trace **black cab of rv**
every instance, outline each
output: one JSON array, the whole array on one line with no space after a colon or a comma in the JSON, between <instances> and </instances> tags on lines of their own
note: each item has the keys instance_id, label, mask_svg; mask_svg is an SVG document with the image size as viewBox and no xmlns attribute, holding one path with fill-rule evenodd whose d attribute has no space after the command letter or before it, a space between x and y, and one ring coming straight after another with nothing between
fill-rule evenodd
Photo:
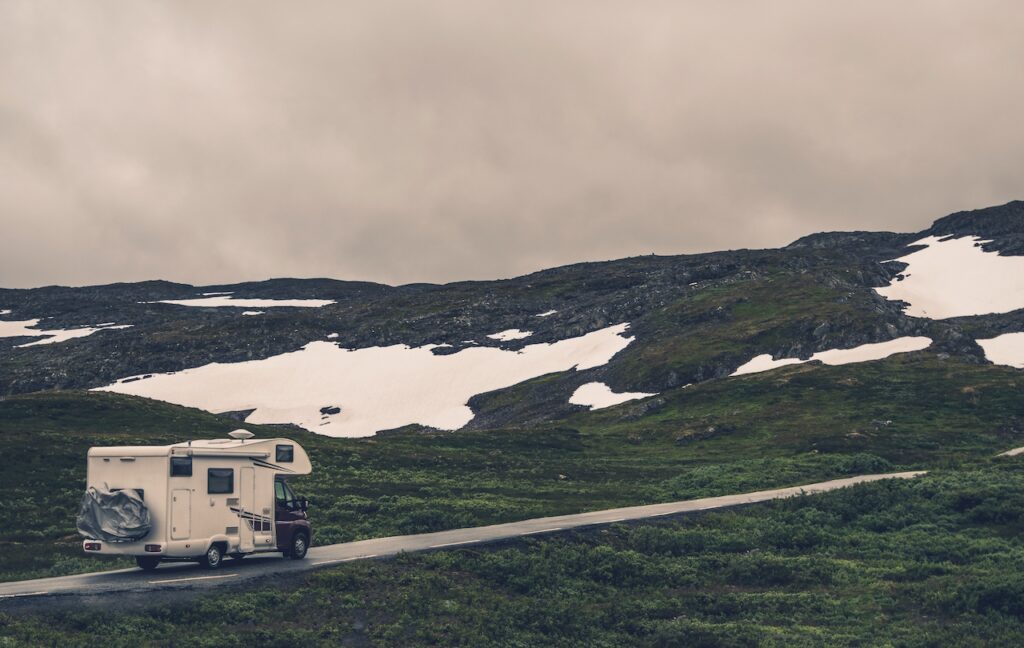
<instances>
[{"instance_id":1,"label":"black cab of rv","mask_svg":"<svg viewBox=\"0 0 1024 648\"><path fill-rule=\"evenodd\" d=\"M284 477L277 476L274 483L275 499L275 527L278 550L287 556L300 559L306 556L312 531L307 512L308 506L308 500L296 496Z\"/></svg>"}]
</instances>

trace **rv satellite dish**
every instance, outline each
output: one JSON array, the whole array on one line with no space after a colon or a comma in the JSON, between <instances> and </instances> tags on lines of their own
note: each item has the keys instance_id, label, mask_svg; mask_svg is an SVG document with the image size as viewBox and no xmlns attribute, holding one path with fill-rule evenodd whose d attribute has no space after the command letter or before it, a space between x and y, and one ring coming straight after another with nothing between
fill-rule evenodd
<instances>
[{"instance_id":1,"label":"rv satellite dish","mask_svg":"<svg viewBox=\"0 0 1024 648\"><path fill-rule=\"evenodd\" d=\"M254 437L254 434L251 432L243 429L239 429L229 433L229 436L234 439L242 440L247 439Z\"/></svg>"}]
</instances>

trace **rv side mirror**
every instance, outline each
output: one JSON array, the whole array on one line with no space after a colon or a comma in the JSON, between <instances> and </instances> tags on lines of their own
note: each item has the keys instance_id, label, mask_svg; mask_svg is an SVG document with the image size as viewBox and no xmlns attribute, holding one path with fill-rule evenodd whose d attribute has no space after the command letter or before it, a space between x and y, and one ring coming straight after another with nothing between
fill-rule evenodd
<instances>
[{"instance_id":1,"label":"rv side mirror","mask_svg":"<svg viewBox=\"0 0 1024 648\"><path fill-rule=\"evenodd\" d=\"M308 499L303 498L298 500L298 503L300 510L305 511L308 509Z\"/></svg>"}]
</instances>

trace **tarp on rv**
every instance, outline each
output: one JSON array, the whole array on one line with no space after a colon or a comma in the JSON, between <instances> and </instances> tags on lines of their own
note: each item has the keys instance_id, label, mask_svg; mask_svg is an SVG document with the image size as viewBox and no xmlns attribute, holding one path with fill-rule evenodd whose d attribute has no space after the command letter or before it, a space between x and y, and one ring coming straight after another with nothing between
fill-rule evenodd
<instances>
[{"instance_id":1,"label":"tarp on rv","mask_svg":"<svg viewBox=\"0 0 1024 648\"><path fill-rule=\"evenodd\" d=\"M142 540L151 530L151 517L145 502L135 489L122 489L111 491L91 487L84 493L76 523L79 533L86 538L113 543Z\"/></svg>"}]
</instances>

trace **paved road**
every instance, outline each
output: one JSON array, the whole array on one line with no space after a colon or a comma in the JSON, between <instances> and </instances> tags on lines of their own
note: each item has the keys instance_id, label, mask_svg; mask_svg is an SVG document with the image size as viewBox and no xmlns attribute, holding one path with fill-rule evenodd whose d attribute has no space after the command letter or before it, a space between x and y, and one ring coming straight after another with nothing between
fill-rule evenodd
<instances>
[{"instance_id":1,"label":"paved road","mask_svg":"<svg viewBox=\"0 0 1024 648\"><path fill-rule=\"evenodd\" d=\"M297 573L350 561L388 557L403 552L414 552L463 547L528 536L547 534L572 529L731 507L800 495L826 492L859 483L896 478L905 479L924 474L920 471L859 476L787 488L677 502L620 508L424 534L380 538L311 548L305 561L285 560L275 554L250 557L240 561L226 561L218 571L207 571L192 563L169 563L152 572L131 569L4 583L0 583L0 608L13 605L37 607L47 602L77 602L99 598L107 604L115 594L142 600L161 597L176 590L185 592L259 580L268 581L270 577Z\"/></svg>"}]
</instances>

